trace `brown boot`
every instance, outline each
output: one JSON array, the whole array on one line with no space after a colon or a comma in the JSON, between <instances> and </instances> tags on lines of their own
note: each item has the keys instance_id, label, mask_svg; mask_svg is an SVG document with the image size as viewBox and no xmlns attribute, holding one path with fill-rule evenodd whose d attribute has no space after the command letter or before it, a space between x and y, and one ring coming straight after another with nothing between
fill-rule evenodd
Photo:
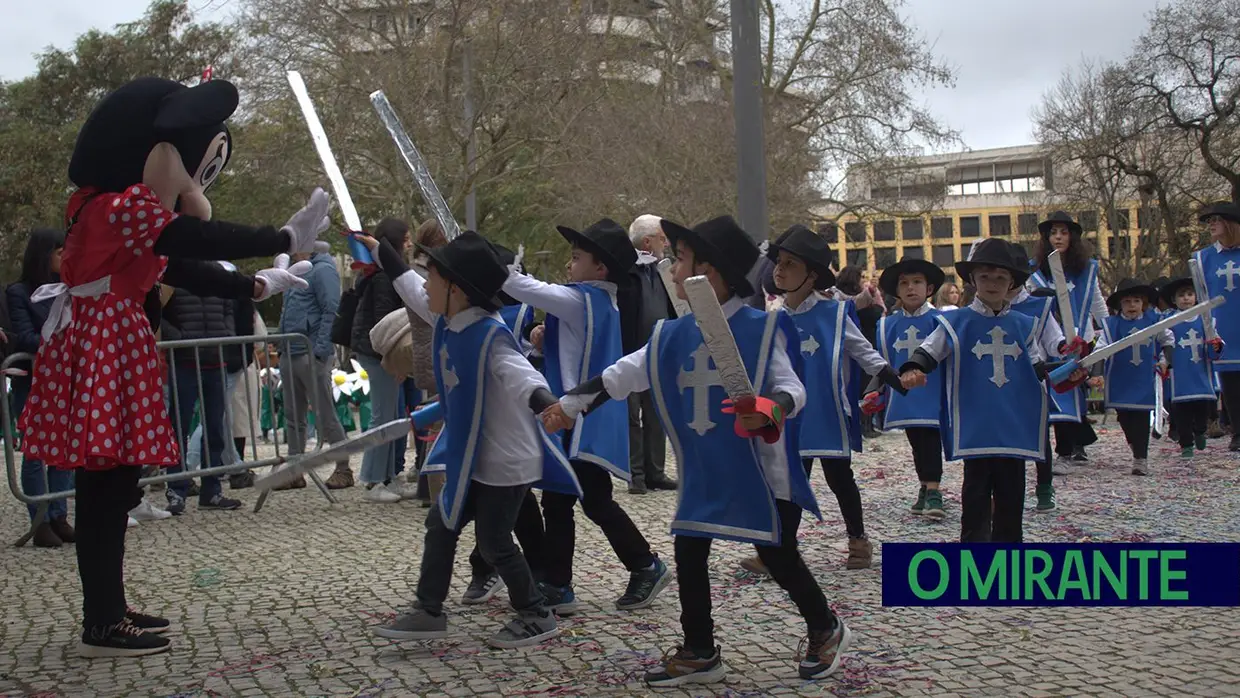
<instances>
[{"instance_id":1,"label":"brown boot","mask_svg":"<svg viewBox=\"0 0 1240 698\"><path fill-rule=\"evenodd\" d=\"M749 572L765 576L770 576L769 571L758 556L754 556L742 560L741 565L742 569Z\"/></svg>"},{"instance_id":2,"label":"brown boot","mask_svg":"<svg viewBox=\"0 0 1240 698\"><path fill-rule=\"evenodd\" d=\"M859 569L870 568L872 563L872 546L869 540L865 538L850 538L849 543L849 554L846 563L846 569Z\"/></svg>"},{"instance_id":3,"label":"brown boot","mask_svg":"<svg viewBox=\"0 0 1240 698\"><path fill-rule=\"evenodd\" d=\"M278 491L297 489L305 488L307 484L304 476L298 476L297 478L289 482L273 488L271 489Z\"/></svg>"},{"instance_id":4,"label":"brown boot","mask_svg":"<svg viewBox=\"0 0 1240 698\"><path fill-rule=\"evenodd\" d=\"M1213 419L1209 421L1206 434L1209 439L1214 439L1223 437L1226 433L1221 426L1218 419Z\"/></svg>"},{"instance_id":5,"label":"brown boot","mask_svg":"<svg viewBox=\"0 0 1240 698\"><path fill-rule=\"evenodd\" d=\"M54 548L61 547L62 541L56 534L49 523L45 522L36 526L33 537L33 542L35 547L46 548Z\"/></svg>"},{"instance_id":6,"label":"brown boot","mask_svg":"<svg viewBox=\"0 0 1240 698\"><path fill-rule=\"evenodd\" d=\"M355 483L352 471L347 467L342 469L338 466L334 473L326 480L325 484L328 489L335 490L353 487Z\"/></svg>"},{"instance_id":7,"label":"brown boot","mask_svg":"<svg viewBox=\"0 0 1240 698\"><path fill-rule=\"evenodd\" d=\"M67 518L58 518L50 520L50 526L52 530L63 543L71 544L75 542L75 531L72 525L68 523Z\"/></svg>"}]
</instances>

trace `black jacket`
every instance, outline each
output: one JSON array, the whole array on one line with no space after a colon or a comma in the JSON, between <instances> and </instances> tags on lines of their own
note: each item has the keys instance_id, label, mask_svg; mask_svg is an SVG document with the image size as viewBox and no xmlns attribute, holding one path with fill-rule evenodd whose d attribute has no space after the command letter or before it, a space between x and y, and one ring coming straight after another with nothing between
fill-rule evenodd
<instances>
[{"instance_id":1,"label":"black jacket","mask_svg":"<svg viewBox=\"0 0 1240 698\"><path fill-rule=\"evenodd\" d=\"M0 341L0 363L13 351L11 347L13 340L11 335L12 329L7 308L7 302L0 302L0 332L5 333L6 341ZM0 287L0 297L7 297L7 289Z\"/></svg>"},{"instance_id":2,"label":"black jacket","mask_svg":"<svg viewBox=\"0 0 1240 698\"><path fill-rule=\"evenodd\" d=\"M629 275L628 283L620 287L617 293L618 303L621 313L621 329L623 350L626 354L638 350L648 342L655 325L660 320L675 316L675 311L655 263L636 265Z\"/></svg>"},{"instance_id":3,"label":"black jacket","mask_svg":"<svg viewBox=\"0 0 1240 698\"><path fill-rule=\"evenodd\" d=\"M403 303L393 287L391 275L381 270L368 277L359 279L355 288L359 289L360 295L353 319L350 348L355 353L374 358L382 358L373 348L370 338L370 330L389 313L404 308Z\"/></svg>"},{"instance_id":4,"label":"black jacket","mask_svg":"<svg viewBox=\"0 0 1240 698\"><path fill-rule=\"evenodd\" d=\"M221 295L219 290L209 294L198 295L183 288L177 288L162 311L161 338L167 340L217 339L252 335L254 331L253 279L225 269L217 263L206 263L202 265L192 265L185 268L191 282L216 280L222 283L215 288L234 294L230 296ZM204 368L223 366L228 373L244 369L252 360L252 352L246 348L250 345L232 344L221 348L201 349L180 349L175 352L175 362L179 365L195 365L195 355ZM210 267L217 269L224 274L218 276ZM188 280L182 275L181 281Z\"/></svg>"}]
</instances>

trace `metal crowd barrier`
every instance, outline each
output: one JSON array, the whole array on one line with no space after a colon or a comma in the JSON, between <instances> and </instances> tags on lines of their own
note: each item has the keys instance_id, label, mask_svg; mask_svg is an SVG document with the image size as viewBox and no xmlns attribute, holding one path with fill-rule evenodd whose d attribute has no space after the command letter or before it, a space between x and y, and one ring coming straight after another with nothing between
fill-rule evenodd
<instances>
[{"instance_id":1,"label":"metal crowd barrier","mask_svg":"<svg viewBox=\"0 0 1240 698\"><path fill-rule=\"evenodd\" d=\"M270 343L280 347L280 379L283 380L291 363L289 348L295 344L305 345L307 354L312 355L312 343L304 334L273 334L273 335L159 342L157 346L165 356L167 367L164 383L170 419L180 447L181 472L144 477L138 482L139 487L160 483L167 483L208 476L225 476L289 462L290 455L281 451L283 439L276 407L276 391L286 387L284 394L296 401L298 382L292 379L285 387L274 383L268 394L268 406L271 410L274 457L259 458L258 424L261 414L253 414L253 390L260 390L264 380L271 380L273 373L259 369L260 379L258 385L252 385L250 373L253 363L236 373L236 379L244 385L247 422L250 433L245 445L253 459L245 460L243 452L236 455L242 460L232 464L207 467L211 446L205 423L206 411L201 398L203 394L203 364L220 366L218 380L225 381L224 354L226 347L241 345L241 351L252 355L258 343L267 355ZM21 481L20 464L14 445L16 415L10 415L8 382L0 379L0 423L3 427L5 460L9 486L14 496L24 505L38 506L31 529L15 542L15 546L21 547L33 536L36 523L43 521L52 501L74 497L74 489L51 493L46 468L42 472L44 494L30 495L25 492ZM175 380L176 365L188 350L194 352L193 369L199 401L195 408L202 431L202 467L190 471L186 462L187 442L192 433L188 424L180 424L181 393L184 387ZM337 503L336 499L313 468L305 470L306 474L330 503ZM23 353L10 356L0 365L0 377L17 363L32 360L32 355ZM224 388L224 434L231 434L231 394ZM320 385L318 361L309 360L311 385ZM316 414L317 440L313 454L323 450L321 416ZM261 493L253 510L259 512L271 491ZM225 454L234 446L227 442L224 447ZM307 400L307 418L313 404ZM295 460L303 456L299 454L291 457Z\"/></svg>"}]
</instances>

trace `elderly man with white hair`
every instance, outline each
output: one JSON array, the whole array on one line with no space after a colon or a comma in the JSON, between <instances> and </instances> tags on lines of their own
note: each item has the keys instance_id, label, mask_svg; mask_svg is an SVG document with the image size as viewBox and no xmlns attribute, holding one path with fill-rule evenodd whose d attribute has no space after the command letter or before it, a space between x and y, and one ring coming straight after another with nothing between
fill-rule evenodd
<instances>
[{"instance_id":1,"label":"elderly man with white hair","mask_svg":"<svg viewBox=\"0 0 1240 698\"><path fill-rule=\"evenodd\" d=\"M626 354L645 346L658 320L676 316L672 304L657 268L657 262L664 257L667 241L658 216L642 215L633 221L629 230L630 239L638 254L637 263L630 275L629 289L623 290L633 296L628 311L621 314L623 348ZM678 484L665 474L666 441L649 392L629 396L630 456L631 481L629 492L642 495L651 489L675 490Z\"/></svg>"}]
</instances>

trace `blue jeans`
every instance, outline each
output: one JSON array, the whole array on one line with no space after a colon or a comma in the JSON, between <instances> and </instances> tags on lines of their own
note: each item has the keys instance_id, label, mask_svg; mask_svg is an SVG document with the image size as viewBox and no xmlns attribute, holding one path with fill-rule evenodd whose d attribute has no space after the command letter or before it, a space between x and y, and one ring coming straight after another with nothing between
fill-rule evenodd
<instances>
[{"instance_id":1,"label":"blue jeans","mask_svg":"<svg viewBox=\"0 0 1240 698\"><path fill-rule=\"evenodd\" d=\"M201 468L203 447L202 443L203 427L200 422L187 442L185 462L190 471ZM231 425L231 396L242 372L238 371L225 374L224 384L225 398L225 425ZM232 439L227 439L223 451L223 464L229 465L240 462L242 460L236 449Z\"/></svg>"},{"instance_id":2,"label":"blue jeans","mask_svg":"<svg viewBox=\"0 0 1240 698\"><path fill-rule=\"evenodd\" d=\"M22 488L26 494L34 496L54 492L66 491L73 488L73 475L71 470L45 467L41 460L23 457L21 472ZM28 397L31 385L28 379L15 379L11 381L13 397L13 415L20 415ZM47 515L47 520L67 517L67 499L58 499L50 503ZM30 521L34 522L38 506L27 504ZM46 490L44 477L46 471Z\"/></svg>"},{"instance_id":3,"label":"blue jeans","mask_svg":"<svg viewBox=\"0 0 1240 698\"><path fill-rule=\"evenodd\" d=\"M397 419L408 417L409 413L419 405L422 398L421 392L416 386L413 379L406 379L400 385L398 392ZM405 470L408 439L407 435L401 437L394 442L396 454L396 467L395 471L398 475Z\"/></svg>"},{"instance_id":4,"label":"blue jeans","mask_svg":"<svg viewBox=\"0 0 1240 698\"><path fill-rule=\"evenodd\" d=\"M397 418L398 393L400 392L400 383L383 369L379 358L357 355L355 357L368 375L371 389L372 426L384 424ZM364 483L369 484L386 482L394 478L396 470L396 446L394 442L389 442L365 451L360 472L360 480Z\"/></svg>"},{"instance_id":5,"label":"blue jeans","mask_svg":"<svg viewBox=\"0 0 1240 698\"><path fill-rule=\"evenodd\" d=\"M225 374L223 368L201 368L202 391L199 395L198 370L192 365L177 365L172 369L176 391L169 387L169 401L174 394L177 400L173 413L177 428L178 439L184 439L197 402L201 401L203 411L200 420L206 430L207 468L223 465L223 455L226 441L225 432L225 407L227 396L225 390ZM208 502L223 491L218 476L203 476L201 480L199 502ZM189 479L168 483L169 502L174 493L183 499L187 496L190 485ZM167 469L168 474L184 472L182 466L178 465Z\"/></svg>"}]
</instances>

